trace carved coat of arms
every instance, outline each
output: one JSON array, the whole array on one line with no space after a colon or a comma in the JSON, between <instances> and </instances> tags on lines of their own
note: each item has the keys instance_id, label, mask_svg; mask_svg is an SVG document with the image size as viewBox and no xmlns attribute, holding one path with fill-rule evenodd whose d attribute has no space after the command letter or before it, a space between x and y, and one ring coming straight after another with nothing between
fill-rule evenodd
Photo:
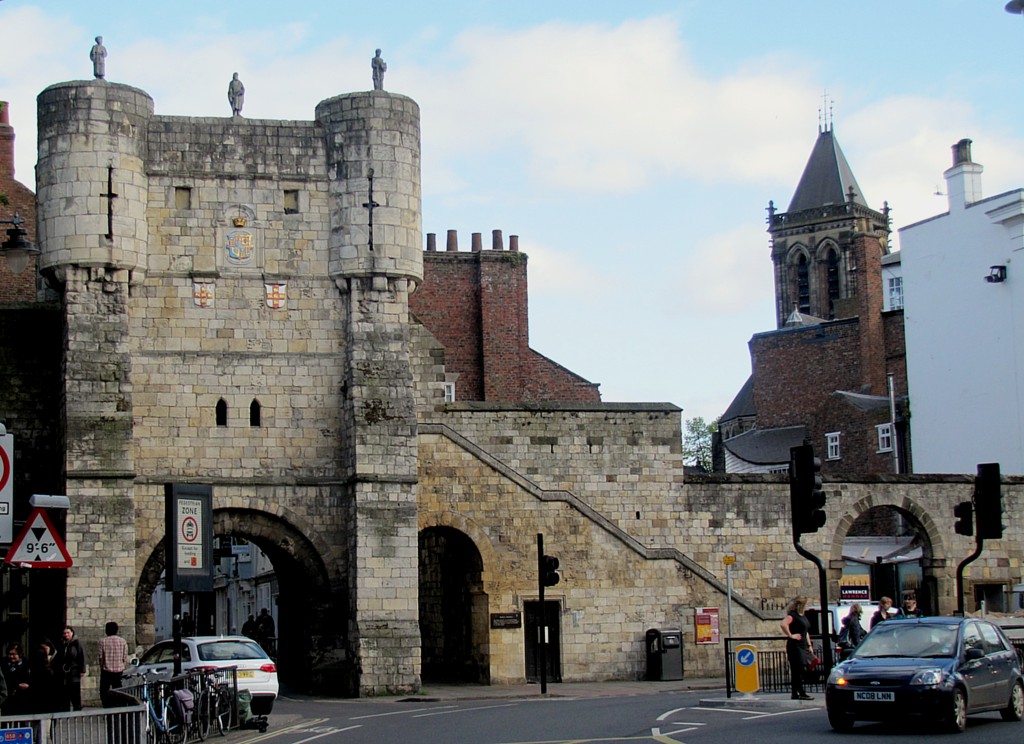
<instances>
[{"instance_id":1,"label":"carved coat of arms","mask_svg":"<svg viewBox=\"0 0 1024 744\"><path fill-rule=\"evenodd\" d=\"M285 307L287 298L286 291L286 283L265 283L266 297L266 306L272 309L281 309Z\"/></svg>"}]
</instances>

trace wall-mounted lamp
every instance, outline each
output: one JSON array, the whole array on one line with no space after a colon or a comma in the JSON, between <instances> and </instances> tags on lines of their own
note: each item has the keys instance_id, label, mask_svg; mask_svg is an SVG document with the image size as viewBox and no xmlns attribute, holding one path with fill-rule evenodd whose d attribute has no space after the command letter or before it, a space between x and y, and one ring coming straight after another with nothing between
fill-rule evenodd
<instances>
[{"instance_id":1,"label":"wall-mounted lamp","mask_svg":"<svg viewBox=\"0 0 1024 744\"><path fill-rule=\"evenodd\" d=\"M8 239L0 244L0 254L6 257L9 269L12 273L19 274L24 271L28 265L30 257L39 253L39 249L27 239L27 232L19 226L24 222L16 212L13 219L0 219L0 224L9 224L14 226L7 230Z\"/></svg>"},{"instance_id":2,"label":"wall-mounted lamp","mask_svg":"<svg viewBox=\"0 0 1024 744\"><path fill-rule=\"evenodd\" d=\"M1000 283L1005 281L1007 276L1007 269L1005 265L994 265L990 267L990 273L985 277L985 281L992 283Z\"/></svg>"}]
</instances>

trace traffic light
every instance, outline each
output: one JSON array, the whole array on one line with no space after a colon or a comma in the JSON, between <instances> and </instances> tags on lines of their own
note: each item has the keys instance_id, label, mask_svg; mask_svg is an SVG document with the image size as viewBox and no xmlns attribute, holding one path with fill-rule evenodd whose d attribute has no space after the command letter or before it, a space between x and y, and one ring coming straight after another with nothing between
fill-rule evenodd
<instances>
[{"instance_id":1,"label":"traffic light","mask_svg":"<svg viewBox=\"0 0 1024 744\"><path fill-rule=\"evenodd\" d=\"M553 586L559 583L560 579L560 574L558 573L559 561L557 557L547 555L543 555L541 561L541 579L544 586Z\"/></svg>"},{"instance_id":2,"label":"traffic light","mask_svg":"<svg viewBox=\"0 0 1024 744\"><path fill-rule=\"evenodd\" d=\"M961 535L970 536L974 534L973 513L973 504L969 501L965 501L957 504L954 508L954 516L958 519L955 523L955 533Z\"/></svg>"},{"instance_id":3,"label":"traffic light","mask_svg":"<svg viewBox=\"0 0 1024 744\"><path fill-rule=\"evenodd\" d=\"M826 519L824 508L826 501L826 495L822 489L821 462L819 458L815 457L813 448L809 443L791 448L789 471L793 528L795 535L812 533L824 526Z\"/></svg>"},{"instance_id":4,"label":"traffic light","mask_svg":"<svg viewBox=\"0 0 1024 744\"><path fill-rule=\"evenodd\" d=\"M1000 468L998 463L978 464L974 502L977 513L977 519L978 537L985 539L1000 539L1003 535Z\"/></svg>"}]
</instances>

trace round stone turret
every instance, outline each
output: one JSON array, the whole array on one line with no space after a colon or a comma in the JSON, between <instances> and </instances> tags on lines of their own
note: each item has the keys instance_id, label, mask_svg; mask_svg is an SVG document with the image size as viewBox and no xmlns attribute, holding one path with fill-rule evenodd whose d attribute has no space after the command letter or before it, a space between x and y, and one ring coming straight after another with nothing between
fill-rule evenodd
<instances>
[{"instance_id":1,"label":"round stone turret","mask_svg":"<svg viewBox=\"0 0 1024 744\"><path fill-rule=\"evenodd\" d=\"M59 83L46 88L38 97L38 163L37 167L38 239L41 250L40 266L43 272L60 274L60 267L72 265L107 268L143 274L146 266L148 181L145 171L148 123L154 112L153 100L145 92L129 86L97 80Z\"/></svg>"},{"instance_id":2,"label":"round stone turret","mask_svg":"<svg viewBox=\"0 0 1024 744\"><path fill-rule=\"evenodd\" d=\"M423 275L420 158L420 122L418 105L411 98L382 91L371 91L342 95L323 101L316 107L316 119L325 129L331 196L330 271L334 277L379 276L409 279L418 285ZM372 215L372 241L369 230Z\"/></svg>"}]
</instances>

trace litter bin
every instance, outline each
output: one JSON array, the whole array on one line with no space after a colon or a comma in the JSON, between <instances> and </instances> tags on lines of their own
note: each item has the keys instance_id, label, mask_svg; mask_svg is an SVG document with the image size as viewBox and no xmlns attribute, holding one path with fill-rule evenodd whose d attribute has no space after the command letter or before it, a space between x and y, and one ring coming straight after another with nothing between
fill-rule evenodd
<instances>
[{"instance_id":1,"label":"litter bin","mask_svg":"<svg viewBox=\"0 0 1024 744\"><path fill-rule=\"evenodd\" d=\"M676 628L656 629L652 628L645 633L645 645L647 661L647 670L646 679L651 681L668 680L683 680L682 632Z\"/></svg>"}]
</instances>

